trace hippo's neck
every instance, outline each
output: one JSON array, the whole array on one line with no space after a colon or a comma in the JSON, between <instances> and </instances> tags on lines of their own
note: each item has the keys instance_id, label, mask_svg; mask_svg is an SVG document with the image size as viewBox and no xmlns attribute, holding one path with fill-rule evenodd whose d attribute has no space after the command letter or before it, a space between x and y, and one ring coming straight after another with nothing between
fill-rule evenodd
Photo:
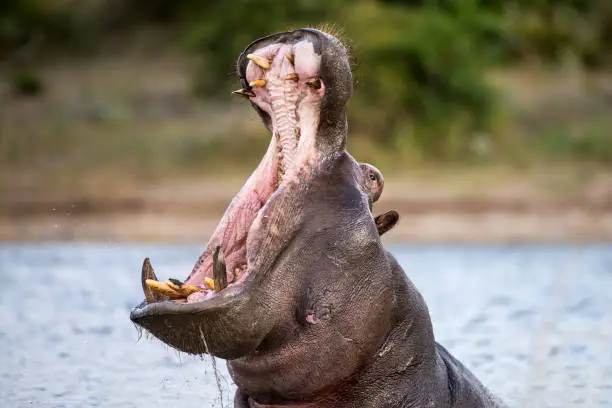
<instances>
[{"instance_id":1,"label":"hippo's neck","mask_svg":"<svg viewBox=\"0 0 612 408\"><path fill-rule=\"evenodd\" d=\"M241 391L250 401L248 407L382 407L391 398L401 402L414 395L420 398L425 394L416 392L430 384L445 386L446 382L434 381L439 371L431 323L425 303L392 256L383 249L364 194L355 184L353 172L356 167L349 155L343 155L331 165L331 169L317 176L308 189L302 208L303 226L276 261L273 273L268 273L254 297L264 302L271 298L284 299L267 318L276 321L275 326L252 354L228 362L229 371ZM432 398L447 394L436 392Z\"/></svg>"}]
</instances>

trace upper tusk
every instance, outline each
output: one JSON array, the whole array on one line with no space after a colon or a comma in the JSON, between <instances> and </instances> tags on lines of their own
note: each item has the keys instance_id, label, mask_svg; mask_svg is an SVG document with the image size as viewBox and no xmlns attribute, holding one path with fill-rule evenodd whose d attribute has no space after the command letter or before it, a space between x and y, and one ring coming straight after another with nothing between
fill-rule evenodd
<instances>
[{"instance_id":1,"label":"upper tusk","mask_svg":"<svg viewBox=\"0 0 612 408\"><path fill-rule=\"evenodd\" d=\"M290 52L288 51L284 53L284 55L287 59L293 66L294 62L294 55Z\"/></svg>"},{"instance_id":2,"label":"upper tusk","mask_svg":"<svg viewBox=\"0 0 612 408\"><path fill-rule=\"evenodd\" d=\"M319 78L318 77L314 77L305 82L308 86L316 90L320 89L321 87L321 82Z\"/></svg>"},{"instance_id":3,"label":"upper tusk","mask_svg":"<svg viewBox=\"0 0 612 408\"><path fill-rule=\"evenodd\" d=\"M249 90L245 89L238 89L240 90L233 91L232 94L249 98L251 97L255 97L256 96L255 93Z\"/></svg>"},{"instance_id":4,"label":"upper tusk","mask_svg":"<svg viewBox=\"0 0 612 408\"><path fill-rule=\"evenodd\" d=\"M259 56L255 54L249 54L248 53L247 58L260 67L266 70L270 69L270 64L269 60L263 57Z\"/></svg>"},{"instance_id":5,"label":"upper tusk","mask_svg":"<svg viewBox=\"0 0 612 408\"><path fill-rule=\"evenodd\" d=\"M264 79L258 79L250 82L249 85L252 87L265 87L266 83L266 80Z\"/></svg>"}]
</instances>

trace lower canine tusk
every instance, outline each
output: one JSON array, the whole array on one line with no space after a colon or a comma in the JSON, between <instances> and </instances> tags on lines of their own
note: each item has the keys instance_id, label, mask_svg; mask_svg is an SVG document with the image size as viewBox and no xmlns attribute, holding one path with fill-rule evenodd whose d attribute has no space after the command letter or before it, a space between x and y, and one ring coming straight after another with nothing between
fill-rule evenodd
<instances>
[{"instance_id":1,"label":"lower canine tusk","mask_svg":"<svg viewBox=\"0 0 612 408\"><path fill-rule=\"evenodd\" d=\"M227 277L226 266L224 262L224 258L223 253L220 246L216 246L213 256L213 269L214 291L219 292L227 287Z\"/></svg>"},{"instance_id":2,"label":"lower canine tusk","mask_svg":"<svg viewBox=\"0 0 612 408\"><path fill-rule=\"evenodd\" d=\"M164 300L168 298L160 293L156 292L150 288L146 282L149 281L158 281L149 258L145 258L142 268L141 277L141 282L144 294L146 299L148 303L152 303Z\"/></svg>"}]
</instances>

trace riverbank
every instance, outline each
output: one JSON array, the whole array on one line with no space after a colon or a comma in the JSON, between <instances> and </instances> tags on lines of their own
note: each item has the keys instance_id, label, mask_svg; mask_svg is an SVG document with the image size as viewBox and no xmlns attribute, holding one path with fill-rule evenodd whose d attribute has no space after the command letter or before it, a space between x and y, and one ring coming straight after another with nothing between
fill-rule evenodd
<instances>
[{"instance_id":1,"label":"riverbank","mask_svg":"<svg viewBox=\"0 0 612 408\"><path fill-rule=\"evenodd\" d=\"M240 100L225 101L196 99L190 92L194 61L171 50L157 48L153 51L114 53L85 60L60 60L41 69L46 91L35 99L12 95L8 82L0 74L0 241L206 242L228 204L263 155L269 138L253 110ZM610 78L583 77L574 73L524 69L497 74L494 83L509 97L507 133L517 154L509 161L506 153L492 150L485 136L475 148L484 152L480 160L430 160L414 151L381 146L375 134L364 134L353 128L347 149L358 159L379 166L386 179L385 191L374 213L395 209L402 215L399 225L384 237L385 241L425 243L584 242L612 241L612 170L601 163L568 158L577 146L552 144L550 148L559 154L544 155L532 146L534 141L546 142L547 126L554 124L574 132L579 142L593 125L608 127ZM603 139L602 145L590 146L604 156L612 144ZM558 100L570 105L558 110Z\"/></svg>"},{"instance_id":2,"label":"riverbank","mask_svg":"<svg viewBox=\"0 0 612 408\"><path fill-rule=\"evenodd\" d=\"M392 209L398 210L401 216L399 225L383 237L386 242L437 243L564 243L612 241L612 174L604 173L585 175L585 180L575 179L573 183L564 177L563 182L555 181L562 172L558 168L546 177L507 175L496 184L494 176L476 178L470 174L450 173L443 178L426 175L387 178L383 195L373 209L376 214ZM174 179L147 185L126 187L110 194L107 187L94 192L56 195L49 193L33 196L26 194L5 195L0 200L0 241L24 242L71 241L119 242L206 242L233 196L239 189L243 179L236 177L219 180L209 179Z\"/></svg>"}]
</instances>

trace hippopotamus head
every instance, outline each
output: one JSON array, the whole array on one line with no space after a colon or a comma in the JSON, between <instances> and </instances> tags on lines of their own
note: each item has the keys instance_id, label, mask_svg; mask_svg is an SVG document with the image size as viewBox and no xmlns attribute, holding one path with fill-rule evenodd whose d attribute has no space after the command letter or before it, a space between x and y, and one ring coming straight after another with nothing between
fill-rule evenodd
<instances>
[{"instance_id":1,"label":"hippopotamus head","mask_svg":"<svg viewBox=\"0 0 612 408\"><path fill-rule=\"evenodd\" d=\"M280 258L311 211L305 203L315 190L340 185L350 188L356 205L367 204L378 199L383 184L369 178L370 174L381 174L372 166L361 167L345 151L347 135L346 105L352 92L352 76L345 47L335 37L314 29L301 29L265 37L250 44L240 55L237 62L237 73L244 88L234 92L248 99L272 134L270 145L259 165L230 204L204 251L184 284L200 289L184 298L143 304L132 312L132 319L160 339L182 351L193 353L209 353L226 358L241 357L253 351L265 337L269 329L266 313L271 313L271 301L276 298L285 302L281 295L287 287L279 286L270 278L278 267ZM330 168L343 167L333 176L342 180L323 182L320 176L332 177ZM211 283L219 279L214 272L224 275L213 290ZM316 211L321 216L328 210L321 205ZM356 217L350 221L358 224L360 218ZM151 277L149 272L142 277Z\"/></svg>"},{"instance_id":2,"label":"hippopotamus head","mask_svg":"<svg viewBox=\"0 0 612 408\"><path fill-rule=\"evenodd\" d=\"M421 297L392 256L383 247L379 236L398 222L396 211L373 218L370 205L380 197L384 179L373 166L360 165L345 150L347 135L346 107L352 91L352 79L346 47L334 37L316 29L300 29L268 36L251 43L239 56L236 69L243 87L234 93L246 98L256 110L272 137L263 159L230 204L196 264L184 283L174 280L158 283L148 259L144 262L142 276L146 300L132 310L131 320L165 343L184 352L198 354L207 353L228 360L228 370L238 388L235 407L269 407L282 406L335 407L482 406L488 400L483 392L467 393L477 381L463 372L463 367L435 343L428 311ZM465 396L450 395L456 391L466 392Z\"/></svg>"}]
</instances>

